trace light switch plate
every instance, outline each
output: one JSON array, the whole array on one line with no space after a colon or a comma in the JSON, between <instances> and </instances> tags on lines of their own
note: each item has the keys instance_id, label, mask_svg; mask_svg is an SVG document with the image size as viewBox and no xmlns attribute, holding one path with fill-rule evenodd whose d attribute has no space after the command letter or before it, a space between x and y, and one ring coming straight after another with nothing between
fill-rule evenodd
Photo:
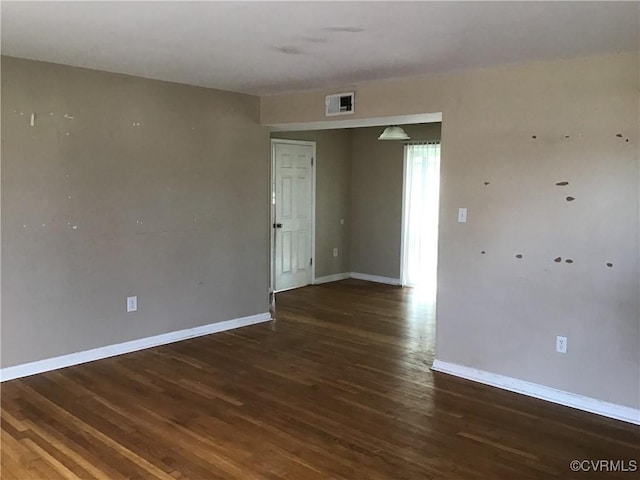
<instances>
[{"instance_id":1,"label":"light switch plate","mask_svg":"<svg viewBox=\"0 0 640 480\"><path fill-rule=\"evenodd\" d=\"M467 220L467 208L459 208L458 211L458 222L463 223L465 223Z\"/></svg>"}]
</instances>

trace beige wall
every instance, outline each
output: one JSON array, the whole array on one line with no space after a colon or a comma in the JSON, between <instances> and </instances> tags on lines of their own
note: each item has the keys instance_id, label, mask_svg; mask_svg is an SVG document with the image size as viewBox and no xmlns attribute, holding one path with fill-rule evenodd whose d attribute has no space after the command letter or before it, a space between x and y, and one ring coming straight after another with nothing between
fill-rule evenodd
<instances>
[{"instance_id":1,"label":"beige wall","mask_svg":"<svg viewBox=\"0 0 640 480\"><path fill-rule=\"evenodd\" d=\"M259 98L25 60L2 57L2 367L9 366L167 332L268 311L268 183L270 164L268 129L259 125ZM139 312L130 314L124 313L127 295L138 295ZM36 114L34 127L28 126L31 112Z\"/></svg>"},{"instance_id":2,"label":"beige wall","mask_svg":"<svg viewBox=\"0 0 640 480\"><path fill-rule=\"evenodd\" d=\"M538 63L403 80L356 85L356 118L442 111L442 153L436 358L631 407L640 408L639 119L639 77L638 52L561 61ZM262 120L265 125L323 120L324 91L262 98ZM564 355L555 352L555 335L568 336L568 353ZM456 223L457 207L469 208L468 223ZM558 257L573 259L574 263L553 262ZM568 180L566 188L554 185Z\"/></svg>"},{"instance_id":3,"label":"beige wall","mask_svg":"<svg viewBox=\"0 0 640 480\"><path fill-rule=\"evenodd\" d=\"M330 275L349 272L350 264L349 219L349 195L351 131L340 129L334 130L291 132L275 132L271 134L271 138L312 141L316 142L316 266L315 273L317 278ZM338 257L333 256L333 248L338 248ZM339 223L342 218L344 223Z\"/></svg>"},{"instance_id":4,"label":"beige wall","mask_svg":"<svg viewBox=\"0 0 640 480\"><path fill-rule=\"evenodd\" d=\"M253 97L2 57L2 367L260 312L267 310L269 137L266 129L257 125L259 102ZM638 52L356 85L356 118L443 111L437 358L636 408L640 407L639 83ZM324 91L261 98L261 117L264 125L324 120ZM555 335L569 336L569 351L565 356L554 352ZM125 296L139 295L140 312L124 314ZM469 207L469 222L455 222L457 207ZM354 159L352 178L360 178L361 165ZM553 262L557 256L574 259L572 264ZM36 127L29 127L29 113L36 112Z\"/></svg>"},{"instance_id":5,"label":"beige wall","mask_svg":"<svg viewBox=\"0 0 640 480\"><path fill-rule=\"evenodd\" d=\"M404 147L404 142L376 140L385 127L353 128L351 192L351 271L361 273L399 279L400 275ZM440 122L431 124L411 125L402 126L413 140L440 140Z\"/></svg>"}]
</instances>

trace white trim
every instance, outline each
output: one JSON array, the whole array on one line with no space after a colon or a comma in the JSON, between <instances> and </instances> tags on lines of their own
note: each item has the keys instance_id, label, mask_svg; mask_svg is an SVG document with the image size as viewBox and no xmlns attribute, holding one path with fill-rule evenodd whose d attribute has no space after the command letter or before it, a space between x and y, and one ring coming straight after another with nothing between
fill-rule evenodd
<instances>
[{"instance_id":1,"label":"white trim","mask_svg":"<svg viewBox=\"0 0 640 480\"><path fill-rule=\"evenodd\" d=\"M0 382L6 381L97 360L180 341L191 338L202 336L269 321L273 318L269 312L258 314L167 333L107 346L32 362L0 369Z\"/></svg>"},{"instance_id":2,"label":"white trim","mask_svg":"<svg viewBox=\"0 0 640 480\"><path fill-rule=\"evenodd\" d=\"M350 278L350 274L351 273L348 272L344 273L340 273L316 278L314 282L314 284L320 284L338 281L343 280Z\"/></svg>"},{"instance_id":3,"label":"white trim","mask_svg":"<svg viewBox=\"0 0 640 480\"><path fill-rule=\"evenodd\" d=\"M270 272L269 291L272 293L278 292L275 289L275 229L272 227L275 220L275 150L275 144L289 144L307 146L313 147L311 173L312 177L311 184L312 191L311 220L311 256L312 260L310 284L314 284L316 264L316 184L317 149L315 141L305 141L271 138L271 155L270 196L269 200L270 208L270 220L269 224L270 236Z\"/></svg>"},{"instance_id":4,"label":"white trim","mask_svg":"<svg viewBox=\"0 0 640 480\"><path fill-rule=\"evenodd\" d=\"M431 368L435 371L463 378L543 400L630 423L640 425L640 409L616 404L596 399L509 377L469 367L442 361L436 359Z\"/></svg>"},{"instance_id":5,"label":"white trim","mask_svg":"<svg viewBox=\"0 0 640 480\"><path fill-rule=\"evenodd\" d=\"M266 125L270 127L272 132L287 131L322 130L365 127L378 126L400 125L424 123L433 123L442 121L442 112L436 113L428 113L381 117L340 120L329 120L310 122L291 123L281 124Z\"/></svg>"},{"instance_id":6,"label":"white trim","mask_svg":"<svg viewBox=\"0 0 640 480\"><path fill-rule=\"evenodd\" d=\"M294 145L307 146L311 146L316 143L315 141L299 140L282 139L278 138L271 138L271 142L273 146L274 143L287 144Z\"/></svg>"},{"instance_id":7,"label":"white trim","mask_svg":"<svg viewBox=\"0 0 640 480\"><path fill-rule=\"evenodd\" d=\"M395 278L373 275L354 272L351 272L350 277L356 279L369 281L379 283L394 285L400 285L400 278Z\"/></svg>"}]
</instances>

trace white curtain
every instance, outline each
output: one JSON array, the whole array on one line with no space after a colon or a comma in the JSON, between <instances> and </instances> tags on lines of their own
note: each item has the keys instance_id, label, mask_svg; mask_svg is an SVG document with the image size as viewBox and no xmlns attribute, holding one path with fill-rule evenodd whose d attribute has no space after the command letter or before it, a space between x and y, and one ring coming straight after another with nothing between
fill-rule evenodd
<instances>
[{"instance_id":1,"label":"white curtain","mask_svg":"<svg viewBox=\"0 0 640 480\"><path fill-rule=\"evenodd\" d=\"M404 213L402 285L424 288L427 291L435 294L436 286L439 196L440 160L440 144L411 144L405 146L405 174Z\"/></svg>"}]
</instances>

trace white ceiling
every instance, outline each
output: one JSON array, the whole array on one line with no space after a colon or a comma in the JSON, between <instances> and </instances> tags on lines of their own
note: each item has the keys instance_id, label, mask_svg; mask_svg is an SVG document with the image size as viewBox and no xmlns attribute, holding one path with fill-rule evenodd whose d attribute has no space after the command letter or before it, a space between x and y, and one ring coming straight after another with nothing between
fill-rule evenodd
<instances>
[{"instance_id":1,"label":"white ceiling","mask_svg":"<svg viewBox=\"0 0 640 480\"><path fill-rule=\"evenodd\" d=\"M350 84L358 82L530 61L634 50L639 48L640 2L630 2L304 2L2 2L1 49L3 54L196 85L257 94L266 94Z\"/></svg>"}]
</instances>

